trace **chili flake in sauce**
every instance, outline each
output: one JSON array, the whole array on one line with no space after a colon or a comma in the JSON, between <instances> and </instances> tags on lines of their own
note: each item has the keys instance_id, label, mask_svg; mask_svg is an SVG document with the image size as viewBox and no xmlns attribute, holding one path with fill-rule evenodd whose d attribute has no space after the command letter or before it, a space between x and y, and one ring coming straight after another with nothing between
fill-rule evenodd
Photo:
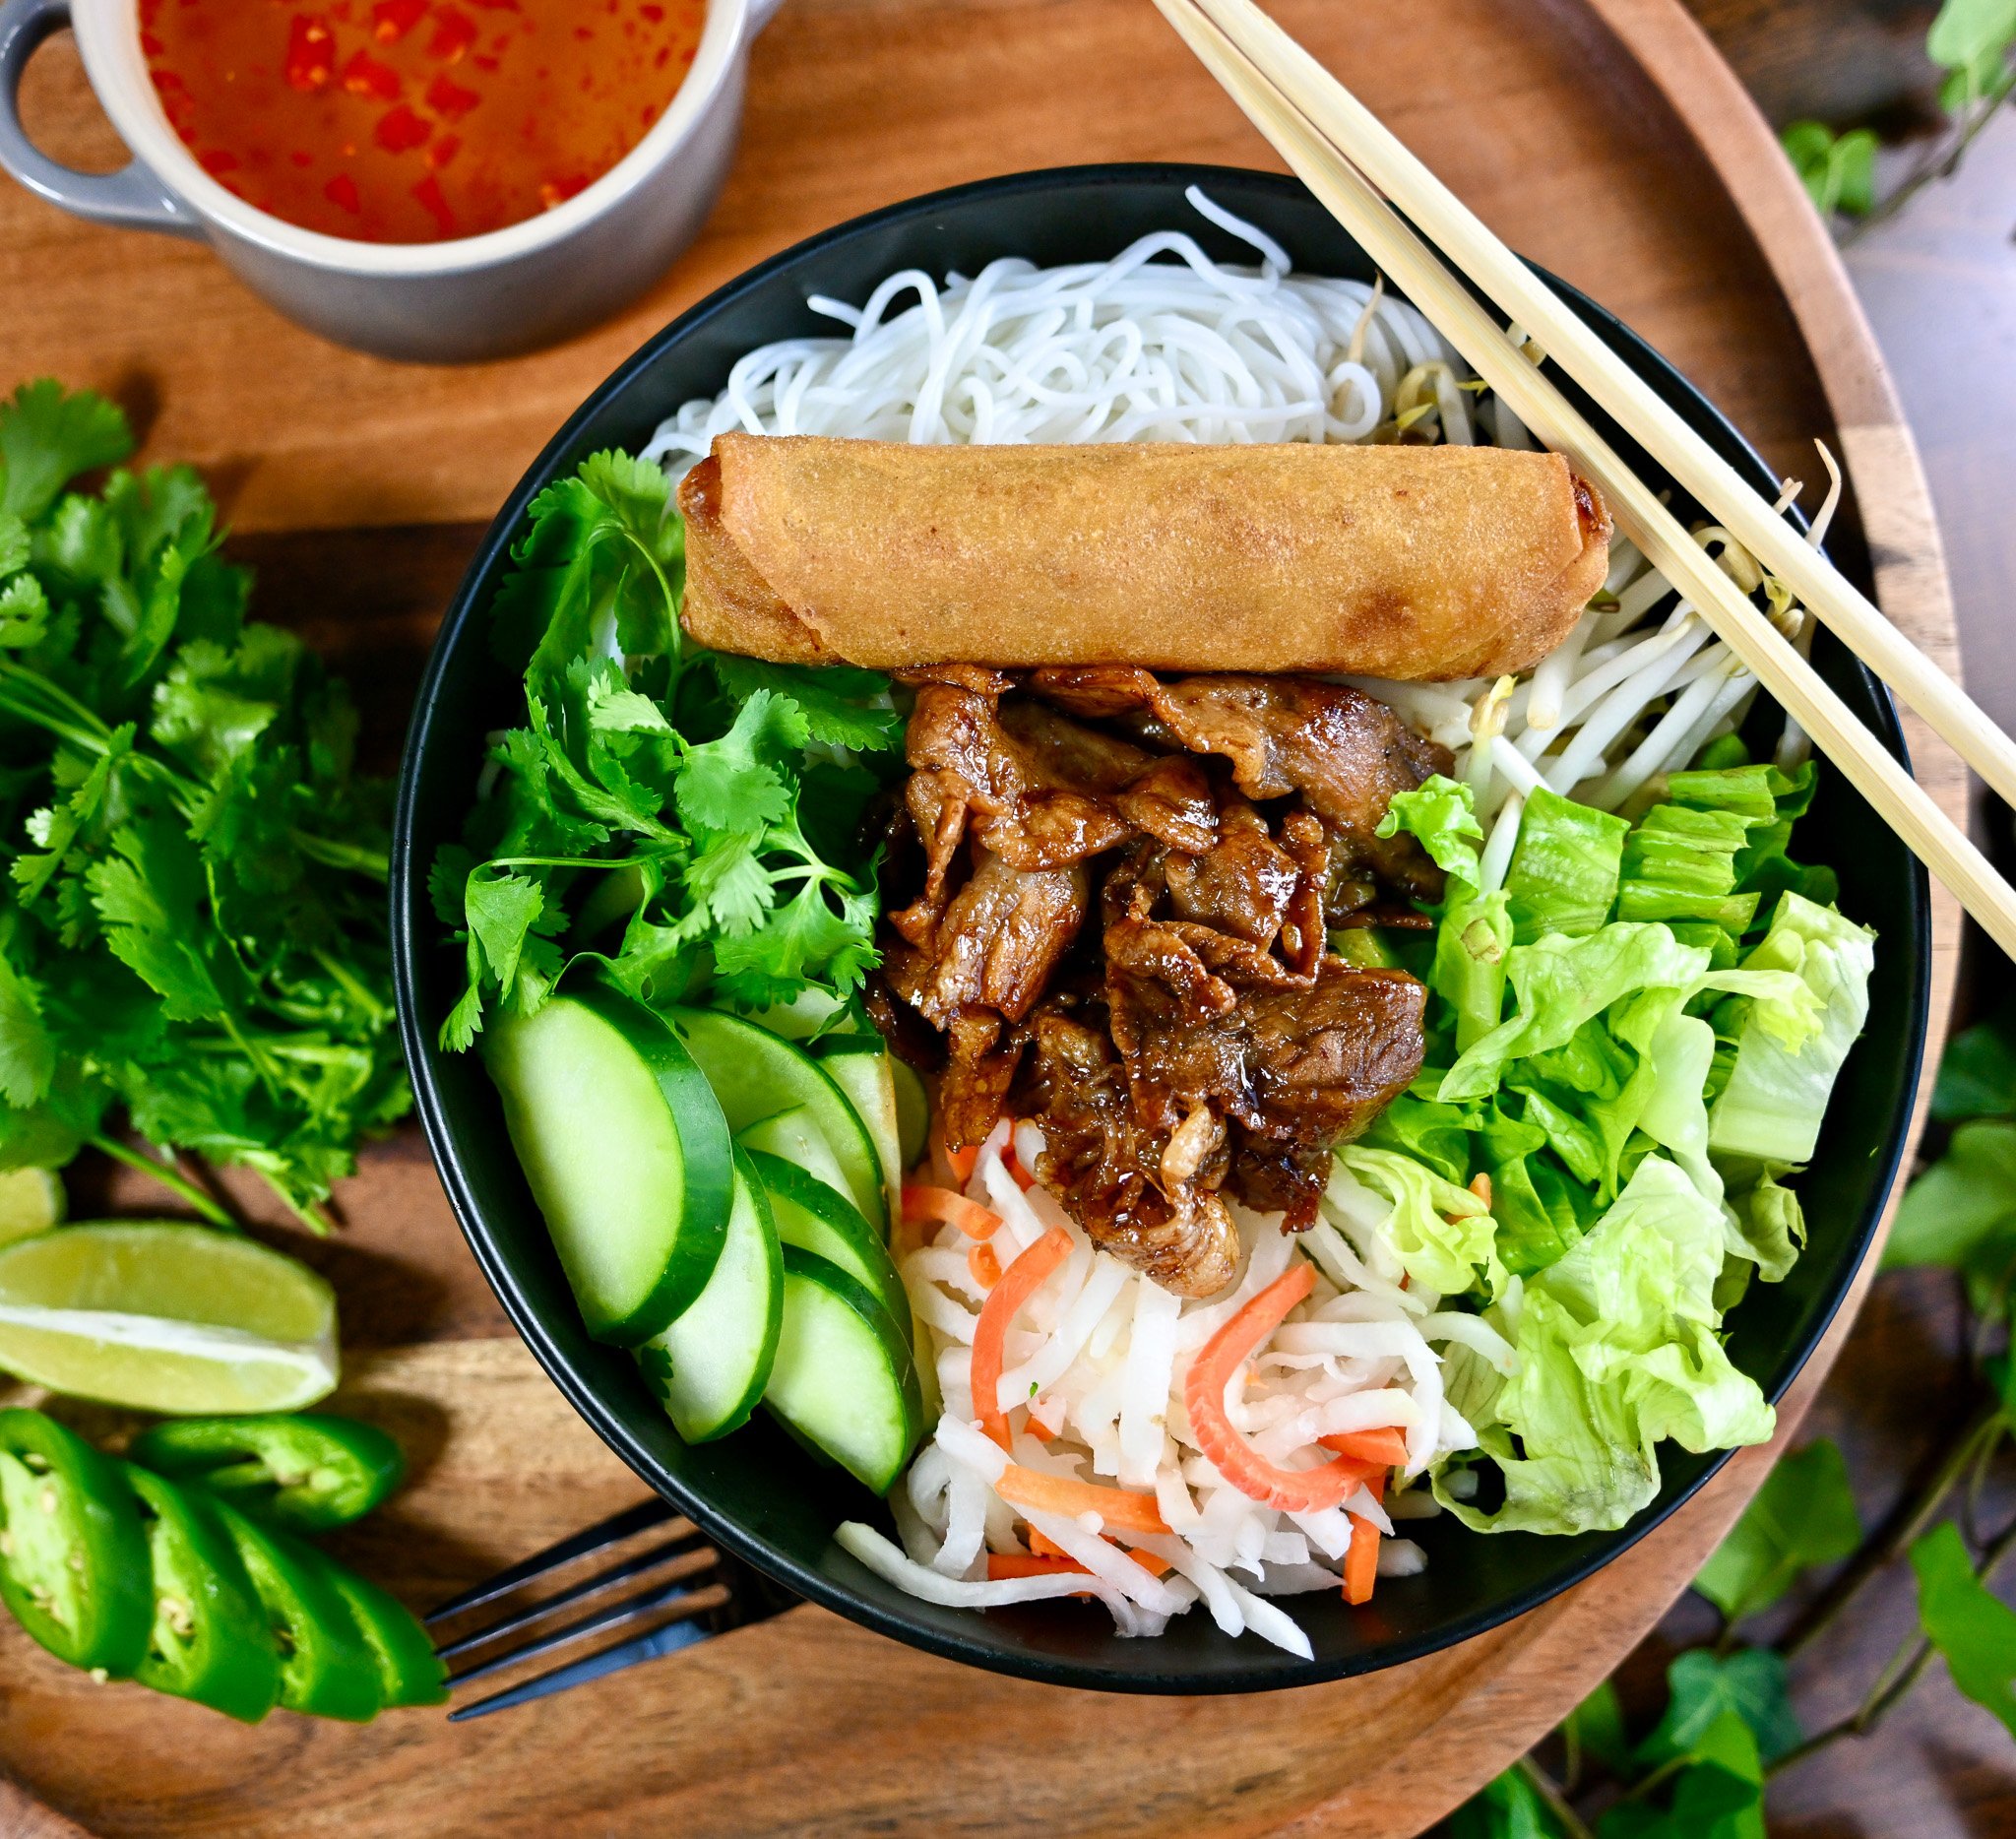
<instances>
[{"instance_id":1,"label":"chili flake in sauce","mask_svg":"<svg viewBox=\"0 0 2016 1839\"><path fill-rule=\"evenodd\" d=\"M629 154L668 105L693 62L704 20L704 0L337 0L309 9L275 0L139 0L143 51L169 122L209 174L247 203L304 228L359 240L411 244L478 234L524 221L577 194Z\"/></svg>"}]
</instances>

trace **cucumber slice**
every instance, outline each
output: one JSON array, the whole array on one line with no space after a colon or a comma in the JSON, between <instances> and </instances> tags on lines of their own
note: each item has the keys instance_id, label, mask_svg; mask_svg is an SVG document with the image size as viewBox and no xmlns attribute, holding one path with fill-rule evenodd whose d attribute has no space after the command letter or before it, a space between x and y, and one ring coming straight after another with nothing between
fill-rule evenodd
<instances>
[{"instance_id":1,"label":"cucumber slice","mask_svg":"<svg viewBox=\"0 0 2016 1839\"><path fill-rule=\"evenodd\" d=\"M834 1079L802 1048L744 1018L714 1009L672 1008L666 1015L712 1085L730 1131L736 1132L777 1113L804 1106L811 1111L810 1122L836 1157L844 1178L842 1189L878 1232L887 1232L888 1218L878 1158L866 1126Z\"/></svg>"},{"instance_id":2,"label":"cucumber slice","mask_svg":"<svg viewBox=\"0 0 2016 1839\"><path fill-rule=\"evenodd\" d=\"M818 1127L814 1111L808 1107L797 1107L749 1126L736 1137L737 1144L793 1166L821 1185L834 1192L853 1212L850 1186L841 1164Z\"/></svg>"},{"instance_id":3,"label":"cucumber slice","mask_svg":"<svg viewBox=\"0 0 2016 1839\"><path fill-rule=\"evenodd\" d=\"M893 1058L879 1035L833 1035L811 1045L814 1056L844 1092L865 1125L876 1150L890 1219L898 1216L903 1175L895 1085L891 1067Z\"/></svg>"},{"instance_id":4,"label":"cucumber slice","mask_svg":"<svg viewBox=\"0 0 2016 1839\"><path fill-rule=\"evenodd\" d=\"M703 1072L664 1021L619 992L593 983L551 999L532 1018L501 1017L482 1035L484 1060L501 1094L508 1130L591 1335L619 1346L639 1346L666 1327L701 1295L724 1245L732 1195L731 1146L726 1122Z\"/></svg>"},{"instance_id":5,"label":"cucumber slice","mask_svg":"<svg viewBox=\"0 0 2016 1839\"><path fill-rule=\"evenodd\" d=\"M876 1493L886 1493L902 1472L923 1429L922 1407L916 1371L902 1333L868 1291L828 1260L794 1245L784 1248L784 1330L764 1402L793 1432L840 1463Z\"/></svg>"},{"instance_id":6,"label":"cucumber slice","mask_svg":"<svg viewBox=\"0 0 2016 1839\"><path fill-rule=\"evenodd\" d=\"M682 1439L693 1444L718 1438L745 1423L764 1394L779 1345L783 1305L783 1275L778 1235L763 1188L747 1157L738 1151L734 1158L734 1187L724 1245L709 1282L693 1304L638 1354L640 1366Z\"/></svg>"},{"instance_id":7,"label":"cucumber slice","mask_svg":"<svg viewBox=\"0 0 2016 1839\"><path fill-rule=\"evenodd\" d=\"M905 1171L915 1169L925 1153L929 1122L929 1099L921 1077L913 1066L891 1054L891 1068L897 1109L900 1168Z\"/></svg>"},{"instance_id":8,"label":"cucumber slice","mask_svg":"<svg viewBox=\"0 0 2016 1839\"><path fill-rule=\"evenodd\" d=\"M807 1042L821 1030L842 1020L847 1003L827 990L811 985L789 1002L759 1011L752 1019L770 1031L789 1041Z\"/></svg>"},{"instance_id":9,"label":"cucumber slice","mask_svg":"<svg viewBox=\"0 0 2016 1839\"><path fill-rule=\"evenodd\" d=\"M750 1162L767 1193L780 1239L825 1258L864 1286L901 1329L912 1321L909 1298L882 1239L844 1196L788 1160L758 1150L745 1138Z\"/></svg>"}]
</instances>

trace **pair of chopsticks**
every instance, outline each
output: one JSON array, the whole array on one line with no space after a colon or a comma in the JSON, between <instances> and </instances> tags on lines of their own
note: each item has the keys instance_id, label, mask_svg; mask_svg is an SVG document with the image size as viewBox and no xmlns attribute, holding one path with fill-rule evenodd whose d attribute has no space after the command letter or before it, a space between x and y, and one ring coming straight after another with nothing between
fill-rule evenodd
<instances>
[{"instance_id":1,"label":"pair of chopsticks","mask_svg":"<svg viewBox=\"0 0 2016 1839\"><path fill-rule=\"evenodd\" d=\"M2016 958L2016 893L1839 697L1475 297L1463 276L1535 343L1914 710L2005 800L2016 805L2016 745L1693 430L1352 95L1251 0L1155 0L1161 12L1303 182L1529 428L1602 490L1619 527L2006 953Z\"/></svg>"}]
</instances>

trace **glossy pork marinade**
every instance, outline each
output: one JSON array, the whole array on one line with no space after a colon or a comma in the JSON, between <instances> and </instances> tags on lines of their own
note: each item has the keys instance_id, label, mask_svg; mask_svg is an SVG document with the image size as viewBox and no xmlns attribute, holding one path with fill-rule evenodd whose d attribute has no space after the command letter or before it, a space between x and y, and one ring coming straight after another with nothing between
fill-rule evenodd
<instances>
[{"instance_id":1,"label":"glossy pork marinade","mask_svg":"<svg viewBox=\"0 0 2016 1839\"><path fill-rule=\"evenodd\" d=\"M891 911L874 1007L891 1036L941 1052L940 1117L948 1144L979 1143L1004 1110L1039 1122L1046 1145L1035 1172L1102 1246L1180 1296L1213 1296L1233 1276L1239 1244L1226 1193L1301 1229L1313 1222L1334 1147L1358 1135L1421 1067L1424 989L1402 971L1353 968L1326 947L1329 927L1415 918L1393 895L1436 896L1441 876L1412 838L1376 835L1390 799L1450 763L1383 705L1350 688L1300 679L1225 673L1164 681L1136 668L1005 671L960 665L915 672L904 815L895 826L892 880L909 873L911 899Z\"/></svg>"},{"instance_id":2,"label":"glossy pork marinade","mask_svg":"<svg viewBox=\"0 0 2016 1839\"><path fill-rule=\"evenodd\" d=\"M1456 446L1282 444L1231 446L1124 442L1056 446L928 446L793 436L720 435L680 487L689 550L683 624L701 644L773 661L895 668L957 659L1019 666L1126 664L1160 670L1344 671L1406 679L1459 678L1529 668L1562 640L1606 575L1609 519L1600 499L1556 454Z\"/></svg>"}]
</instances>

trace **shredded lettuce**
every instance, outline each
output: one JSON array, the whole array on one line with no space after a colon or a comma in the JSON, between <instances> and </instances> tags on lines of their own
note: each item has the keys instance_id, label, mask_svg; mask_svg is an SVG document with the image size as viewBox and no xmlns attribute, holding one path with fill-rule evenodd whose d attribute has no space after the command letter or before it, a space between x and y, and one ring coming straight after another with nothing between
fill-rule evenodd
<instances>
[{"instance_id":1,"label":"shredded lettuce","mask_svg":"<svg viewBox=\"0 0 2016 1839\"><path fill-rule=\"evenodd\" d=\"M1811 1011L1782 995L1753 997L1739 1033L1733 1065L1709 1114L1709 1142L1715 1153L1781 1166L1803 1165L1813 1154L1822 1114L1839 1069L1867 1019L1867 983L1873 968L1873 932L1792 891L1782 896L1765 938L1744 962L1743 971L1791 974L1773 980L1775 985L1796 979L1819 1013L1816 1033L1808 1035L1797 1023L1812 1021Z\"/></svg>"},{"instance_id":2,"label":"shredded lettuce","mask_svg":"<svg viewBox=\"0 0 2016 1839\"><path fill-rule=\"evenodd\" d=\"M1572 801L1541 787L1527 800L1505 885L1518 943L1526 945L1552 933L1574 937L1592 933L1605 925L1617 899L1625 837L1629 827L1622 818Z\"/></svg>"},{"instance_id":3,"label":"shredded lettuce","mask_svg":"<svg viewBox=\"0 0 2016 1839\"><path fill-rule=\"evenodd\" d=\"M1360 1142L1363 1147L1388 1149L1411 1156L1449 1182L1462 1187L1470 1178L1471 1137L1481 1121L1460 1108L1404 1094L1382 1110Z\"/></svg>"},{"instance_id":4,"label":"shredded lettuce","mask_svg":"<svg viewBox=\"0 0 2016 1839\"><path fill-rule=\"evenodd\" d=\"M1727 1224L1729 1229L1727 1248L1732 1255L1755 1263L1758 1276L1767 1282L1778 1282L1788 1275L1805 1242L1806 1231L1801 1204L1795 1189L1784 1187L1766 1172L1749 1189L1731 1198Z\"/></svg>"},{"instance_id":5,"label":"shredded lettuce","mask_svg":"<svg viewBox=\"0 0 2016 1839\"><path fill-rule=\"evenodd\" d=\"M1513 1276L1528 1277L1557 1261L1583 1235L1596 1214L1592 1195L1548 1153L1549 1134L1530 1118L1515 1118L1496 1101L1487 1111L1478 1141L1490 1181L1491 1211L1498 1224L1497 1247L1502 1262Z\"/></svg>"},{"instance_id":6,"label":"shredded lettuce","mask_svg":"<svg viewBox=\"0 0 2016 1839\"><path fill-rule=\"evenodd\" d=\"M1433 961L1427 981L1432 991L1448 1005L1455 1018L1455 1044L1458 1053L1465 1052L1499 1025L1503 1009L1507 955L1513 943L1513 925L1504 892L1480 894L1467 884L1452 882L1449 900L1437 931Z\"/></svg>"},{"instance_id":7,"label":"shredded lettuce","mask_svg":"<svg viewBox=\"0 0 2016 1839\"><path fill-rule=\"evenodd\" d=\"M1503 1289L1507 1275L1496 1249L1497 1227L1486 1204L1478 1194L1445 1178L1404 1153L1357 1144L1339 1150L1333 1183L1356 1181L1370 1187L1392 1204L1384 1232L1411 1281L1440 1295L1458 1295L1482 1285L1492 1296Z\"/></svg>"},{"instance_id":8,"label":"shredded lettuce","mask_svg":"<svg viewBox=\"0 0 2016 1839\"><path fill-rule=\"evenodd\" d=\"M1507 956L1507 976L1517 1000L1514 1014L1464 1051L1443 1080L1437 1096L1446 1102L1485 1098L1497 1089L1512 1061L1568 1045L1582 1027L1622 998L1653 989L1679 992L1692 990L1708 971L1710 955L1706 949L1682 945L1665 924L1619 921L1582 937L1552 936L1515 946Z\"/></svg>"},{"instance_id":9,"label":"shredded lettuce","mask_svg":"<svg viewBox=\"0 0 2016 1839\"><path fill-rule=\"evenodd\" d=\"M1745 843L1733 861L1736 890L1758 894L1758 912L1771 913L1780 895L1790 889L1820 905L1832 904L1838 896L1838 881L1832 869L1800 865L1786 855L1795 821L1808 810L1816 784L1816 767L1809 761L1791 777L1768 763L1670 775L1666 794L1670 803L1700 811L1722 811L1743 818L1749 827Z\"/></svg>"},{"instance_id":10,"label":"shredded lettuce","mask_svg":"<svg viewBox=\"0 0 2016 1839\"><path fill-rule=\"evenodd\" d=\"M1694 1452L1768 1440L1775 1417L1755 1384L1732 1364L1719 1339L1715 1288L1724 1263L1723 1216L1677 1166L1655 1154L1644 1159L1622 1194L1577 1244L1491 1315L1516 1346L1518 1369L1485 1401L1473 1371L1467 1374L1466 1403L1504 1474L1504 1501L1491 1511L1452 1496L1438 1474L1434 1490L1443 1505L1477 1530L1565 1534L1619 1527L1655 1497L1660 1478L1655 1445L1668 1436Z\"/></svg>"},{"instance_id":11,"label":"shredded lettuce","mask_svg":"<svg viewBox=\"0 0 2016 1839\"><path fill-rule=\"evenodd\" d=\"M1759 901L1755 893L1735 893L1735 861L1751 827L1750 820L1727 809L1700 810L1663 803L1649 810L1626 840L1616 912L1622 920L1704 921L1738 935L1749 925Z\"/></svg>"},{"instance_id":12,"label":"shredded lettuce","mask_svg":"<svg viewBox=\"0 0 2016 1839\"><path fill-rule=\"evenodd\" d=\"M1477 887L1480 881L1479 853L1475 846L1484 835L1476 813L1473 788L1436 773L1414 790L1395 793L1375 833L1380 838L1392 838L1403 830L1415 836L1437 866Z\"/></svg>"},{"instance_id":13,"label":"shredded lettuce","mask_svg":"<svg viewBox=\"0 0 2016 1839\"><path fill-rule=\"evenodd\" d=\"M1432 947L1427 1069L1358 1144L1340 1151L1329 1204L1377 1229L1417 1288L1480 1306L1516 1350L1509 1375L1458 1345L1446 1352L1446 1395L1504 1473L1504 1503L1491 1509L1436 1491L1471 1526L1563 1534L1619 1526L1658 1492L1657 1443L1669 1436L1695 1451L1763 1439L1773 1419L1755 1384L1728 1362L1719 1323L1753 1280L1782 1281L1805 1242L1799 1199L1780 1178L1810 1158L1829 1090L1866 1017L1873 935L1812 897L1831 894L1832 876L1792 862L1785 849L1812 794L1813 773L1738 764L1669 776L1664 796L1634 825L1542 791L1527 805L1502 892L1481 893L1470 790L1443 779L1405 796L1384 831L1415 834L1451 877Z\"/></svg>"}]
</instances>

